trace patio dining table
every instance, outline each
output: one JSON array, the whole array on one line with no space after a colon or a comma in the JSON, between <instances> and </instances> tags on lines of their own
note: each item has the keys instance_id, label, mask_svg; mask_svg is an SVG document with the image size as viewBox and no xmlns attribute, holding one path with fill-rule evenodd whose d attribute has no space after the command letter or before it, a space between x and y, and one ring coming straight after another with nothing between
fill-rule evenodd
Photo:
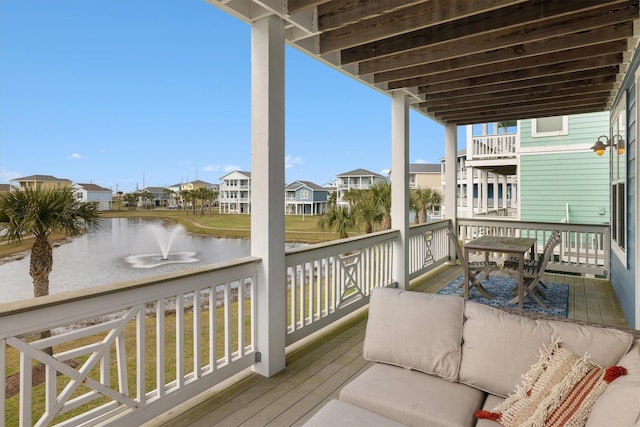
<instances>
[{"instance_id":1,"label":"patio dining table","mask_svg":"<svg viewBox=\"0 0 640 427\"><path fill-rule=\"evenodd\" d=\"M534 251L536 239L532 238L486 235L469 242L464 245L464 258L469 261L469 253L473 251L482 251L485 255L485 261L488 261L489 253L493 252L516 256L519 260L519 264L517 280L518 290L518 308L523 309L524 291L524 261L526 252L530 252L530 258L534 259L535 254ZM465 298L468 298L469 292L469 270L467 262L464 274L464 292Z\"/></svg>"}]
</instances>

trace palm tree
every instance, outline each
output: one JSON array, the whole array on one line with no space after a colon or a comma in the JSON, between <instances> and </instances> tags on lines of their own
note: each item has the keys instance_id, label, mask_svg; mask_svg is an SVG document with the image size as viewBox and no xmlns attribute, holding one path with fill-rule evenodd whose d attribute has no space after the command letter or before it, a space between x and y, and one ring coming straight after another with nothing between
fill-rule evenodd
<instances>
[{"instance_id":1,"label":"palm tree","mask_svg":"<svg viewBox=\"0 0 640 427\"><path fill-rule=\"evenodd\" d=\"M391 189L391 183L386 181L382 181L371 186L370 190L372 193L374 204L378 206L382 211L381 227L383 230L387 230L391 229Z\"/></svg>"},{"instance_id":2,"label":"palm tree","mask_svg":"<svg viewBox=\"0 0 640 427\"><path fill-rule=\"evenodd\" d=\"M319 218L317 226L322 230L329 229L336 229L340 239L347 238L349 230L355 227L355 219L354 217L346 206L339 206L334 204Z\"/></svg>"},{"instance_id":3,"label":"palm tree","mask_svg":"<svg viewBox=\"0 0 640 427\"><path fill-rule=\"evenodd\" d=\"M370 233L374 231L374 225L382 220L382 211L374 198L374 193L370 190L355 189L347 191L344 196L344 199L348 201L350 205L350 210L355 218L356 222L363 225L366 233Z\"/></svg>"},{"instance_id":4,"label":"palm tree","mask_svg":"<svg viewBox=\"0 0 640 427\"><path fill-rule=\"evenodd\" d=\"M53 266L52 248L49 238L53 232L60 232L73 235L83 231L97 228L100 219L96 204L90 203L82 203L77 200L72 189L67 187L59 190L27 189L4 193L0 193L0 234L4 233L8 241L18 241L30 235L35 238L31 251L30 260L30 274L33 279L34 297L45 296L49 294L49 275Z\"/></svg>"}]
</instances>

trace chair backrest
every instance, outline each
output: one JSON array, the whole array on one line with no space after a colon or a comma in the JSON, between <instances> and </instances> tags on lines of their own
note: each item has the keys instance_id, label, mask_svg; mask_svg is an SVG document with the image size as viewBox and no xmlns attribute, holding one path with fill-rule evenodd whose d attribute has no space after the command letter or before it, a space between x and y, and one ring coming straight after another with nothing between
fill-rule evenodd
<instances>
[{"instance_id":1,"label":"chair backrest","mask_svg":"<svg viewBox=\"0 0 640 427\"><path fill-rule=\"evenodd\" d=\"M447 229L447 234L452 242L452 243L456 250L457 258L460 259L463 267L465 266L467 262L465 258L463 257L462 252L460 248L459 241L458 237L456 233L450 229Z\"/></svg>"},{"instance_id":2,"label":"chair backrest","mask_svg":"<svg viewBox=\"0 0 640 427\"><path fill-rule=\"evenodd\" d=\"M561 234L557 231L553 231L551 235L545 245L544 250L541 256L540 262L538 264L538 275L546 270L546 267L550 260L554 250L561 242Z\"/></svg>"}]
</instances>

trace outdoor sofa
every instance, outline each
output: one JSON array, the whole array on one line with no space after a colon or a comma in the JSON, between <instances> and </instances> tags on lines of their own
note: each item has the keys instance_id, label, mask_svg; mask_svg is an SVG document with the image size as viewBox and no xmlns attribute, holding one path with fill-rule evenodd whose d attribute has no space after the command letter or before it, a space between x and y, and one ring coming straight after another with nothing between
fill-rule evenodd
<instances>
[{"instance_id":1,"label":"outdoor sofa","mask_svg":"<svg viewBox=\"0 0 640 427\"><path fill-rule=\"evenodd\" d=\"M594 326L567 321L530 318L452 296L412 292L380 287L372 292L363 351L364 358L376 363L343 387L337 400L331 400L304 425L308 427L329 426L464 426L497 427L501 425L561 425L572 422L589 426L640 426L640 331Z\"/></svg>"}]
</instances>

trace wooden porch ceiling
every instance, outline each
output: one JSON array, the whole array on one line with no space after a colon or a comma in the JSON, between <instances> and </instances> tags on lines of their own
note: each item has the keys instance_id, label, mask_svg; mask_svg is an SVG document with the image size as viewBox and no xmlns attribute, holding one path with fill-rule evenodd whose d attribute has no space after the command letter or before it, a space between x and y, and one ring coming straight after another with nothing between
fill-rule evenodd
<instances>
[{"instance_id":1,"label":"wooden porch ceiling","mask_svg":"<svg viewBox=\"0 0 640 427\"><path fill-rule=\"evenodd\" d=\"M273 13L287 20L287 42L316 58L385 93L401 90L411 95L412 108L444 124L468 124L609 110L632 54L638 44L639 0L377 0L206 0L250 23Z\"/></svg>"}]
</instances>

